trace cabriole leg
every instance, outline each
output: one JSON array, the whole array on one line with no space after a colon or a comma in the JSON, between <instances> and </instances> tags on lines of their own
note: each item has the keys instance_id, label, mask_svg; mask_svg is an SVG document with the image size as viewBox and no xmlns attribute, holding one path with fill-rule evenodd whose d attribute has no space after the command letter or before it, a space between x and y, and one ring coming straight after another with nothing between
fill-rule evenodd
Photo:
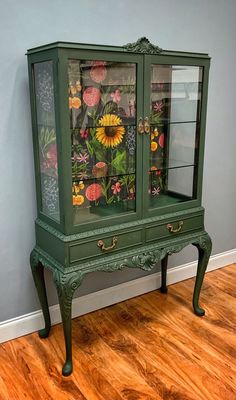
<instances>
[{"instance_id":1,"label":"cabriole leg","mask_svg":"<svg viewBox=\"0 0 236 400\"><path fill-rule=\"evenodd\" d=\"M48 337L50 330L51 326L51 322L50 317L48 304L45 284L44 275L44 268L40 261L39 261L37 252L33 250L30 256L30 260L31 268L35 285L38 293L39 300L41 305L44 318L45 322L45 328L39 330L39 337L44 338Z\"/></svg>"},{"instance_id":2,"label":"cabriole leg","mask_svg":"<svg viewBox=\"0 0 236 400\"><path fill-rule=\"evenodd\" d=\"M58 296L61 314L62 319L65 342L66 356L65 362L62 371L63 376L67 376L71 374L73 369L72 358L72 330L71 313L72 301L74 292L80 285L82 280L82 276L78 273L66 274L56 270L53 275L55 284L57 289Z\"/></svg>"},{"instance_id":3,"label":"cabriole leg","mask_svg":"<svg viewBox=\"0 0 236 400\"><path fill-rule=\"evenodd\" d=\"M212 246L211 237L207 234L203 236L202 236L198 242L192 244L195 245L198 249L199 255L197 271L197 275L196 277L193 298L193 307L195 312L198 316L202 316L205 314L205 310L200 307L199 304L199 298L204 276L208 263L211 252Z\"/></svg>"},{"instance_id":4,"label":"cabriole leg","mask_svg":"<svg viewBox=\"0 0 236 400\"><path fill-rule=\"evenodd\" d=\"M161 285L160 289L161 293L167 293L168 290L167 287L166 283L167 279L167 273L168 259L168 255L166 255L161 261Z\"/></svg>"}]
</instances>

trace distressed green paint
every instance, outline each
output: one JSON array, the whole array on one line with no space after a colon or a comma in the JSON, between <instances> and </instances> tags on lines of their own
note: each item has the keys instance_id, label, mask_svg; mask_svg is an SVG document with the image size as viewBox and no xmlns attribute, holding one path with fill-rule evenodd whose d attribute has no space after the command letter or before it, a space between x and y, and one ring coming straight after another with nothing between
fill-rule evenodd
<instances>
[{"instance_id":1,"label":"distressed green paint","mask_svg":"<svg viewBox=\"0 0 236 400\"><path fill-rule=\"evenodd\" d=\"M58 295L64 330L66 353L63 375L69 375L72 371L71 316L71 304L74 292L80 285L85 275L97 271L111 272L125 268L139 268L145 271L151 271L157 262L161 262L162 283L160 288L163 293L167 292L166 281L168 256L181 250L189 244L196 246L199 253L199 260L193 298L193 307L196 314L200 316L204 315L204 311L199 305L199 298L205 272L211 252L211 240L204 228L204 209L201 205L202 181L209 63L210 59L207 54L165 51L152 44L145 37L136 42L121 47L115 46L105 46L58 42L39 47L28 51L29 74L33 135L38 216L35 226L36 230L36 245L31 254L30 261L34 280L38 293L46 326L38 333L45 339L49 333L51 325L44 279L44 268L51 270ZM197 156L198 167L196 172L195 199L177 204L168 204L158 208L148 209L148 185L149 135L137 135L136 169L136 211L132 213L115 215L95 221L73 226L72 215L71 190L72 181L71 172L71 144L68 105L68 92L67 71L68 59L104 60L137 63L137 101L136 110L137 120L149 114L150 90L150 64L198 66L204 67L199 144ZM37 123L32 65L47 60L53 61L55 95L57 147L58 155L60 222L58 223L42 213L40 209L41 198L40 175L37 134ZM97 244L100 239L109 247L115 236L118 240L114 248L104 253ZM171 233L168 229L168 224L172 224L176 230L181 220L183 224L179 232Z\"/></svg>"}]
</instances>

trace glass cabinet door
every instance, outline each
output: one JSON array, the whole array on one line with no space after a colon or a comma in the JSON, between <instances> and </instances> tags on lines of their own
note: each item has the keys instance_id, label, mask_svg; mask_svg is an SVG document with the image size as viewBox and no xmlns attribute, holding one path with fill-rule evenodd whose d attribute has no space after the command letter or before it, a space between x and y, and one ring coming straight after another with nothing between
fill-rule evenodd
<instances>
[{"instance_id":1,"label":"glass cabinet door","mask_svg":"<svg viewBox=\"0 0 236 400\"><path fill-rule=\"evenodd\" d=\"M149 167L148 208L151 209L187 201L196 198L197 166L200 119L200 110L203 68L202 67L192 66L170 65L163 65L151 64L150 103L150 116L149 120L150 128L149 159L148 163Z\"/></svg>"},{"instance_id":2,"label":"glass cabinet door","mask_svg":"<svg viewBox=\"0 0 236 400\"><path fill-rule=\"evenodd\" d=\"M88 60L68 59L68 111L70 115L72 178L71 199L73 206L73 223L78 224L91 221L110 216L115 216L121 213L131 213L136 211L136 94L136 63L131 63L97 60Z\"/></svg>"}]
</instances>

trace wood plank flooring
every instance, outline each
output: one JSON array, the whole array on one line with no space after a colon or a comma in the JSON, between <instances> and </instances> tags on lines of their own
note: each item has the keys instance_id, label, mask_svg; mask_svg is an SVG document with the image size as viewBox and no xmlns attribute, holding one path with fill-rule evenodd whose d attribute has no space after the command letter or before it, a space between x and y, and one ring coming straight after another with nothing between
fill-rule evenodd
<instances>
[{"instance_id":1,"label":"wood plank flooring","mask_svg":"<svg viewBox=\"0 0 236 400\"><path fill-rule=\"evenodd\" d=\"M193 315L191 302L194 278L171 286L167 295L155 291L86 315L73 320L73 347L74 373L68 378L61 377L61 369L64 358L64 345L62 325L53 326L48 339L43 340L35 333L0 345L0 400L156 400L236 400L236 264L206 274L201 296L201 304L206 310L205 318Z\"/></svg>"}]
</instances>

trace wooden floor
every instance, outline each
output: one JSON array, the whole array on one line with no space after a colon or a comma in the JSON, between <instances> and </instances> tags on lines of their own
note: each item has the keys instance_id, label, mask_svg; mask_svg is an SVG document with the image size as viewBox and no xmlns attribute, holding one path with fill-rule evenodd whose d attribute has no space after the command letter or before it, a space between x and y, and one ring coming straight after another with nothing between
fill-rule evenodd
<instances>
[{"instance_id":1,"label":"wooden floor","mask_svg":"<svg viewBox=\"0 0 236 400\"><path fill-rule=\"evenodd\" d=\"M64 357L63 333L61 325L54 326L48 339L41 340L36 333L0 345L0 400L98 400L138 400L155 400L159 399L172 400L236 400L236 264L206 274L201 297L201 304L206 310L206 317L198 317L192 313L191 302L194 280L192 279L170 286L167 296L155 291L73 320L74 374L67 378L61 377L61 368Z\"/></svg>"}]
</instances>

